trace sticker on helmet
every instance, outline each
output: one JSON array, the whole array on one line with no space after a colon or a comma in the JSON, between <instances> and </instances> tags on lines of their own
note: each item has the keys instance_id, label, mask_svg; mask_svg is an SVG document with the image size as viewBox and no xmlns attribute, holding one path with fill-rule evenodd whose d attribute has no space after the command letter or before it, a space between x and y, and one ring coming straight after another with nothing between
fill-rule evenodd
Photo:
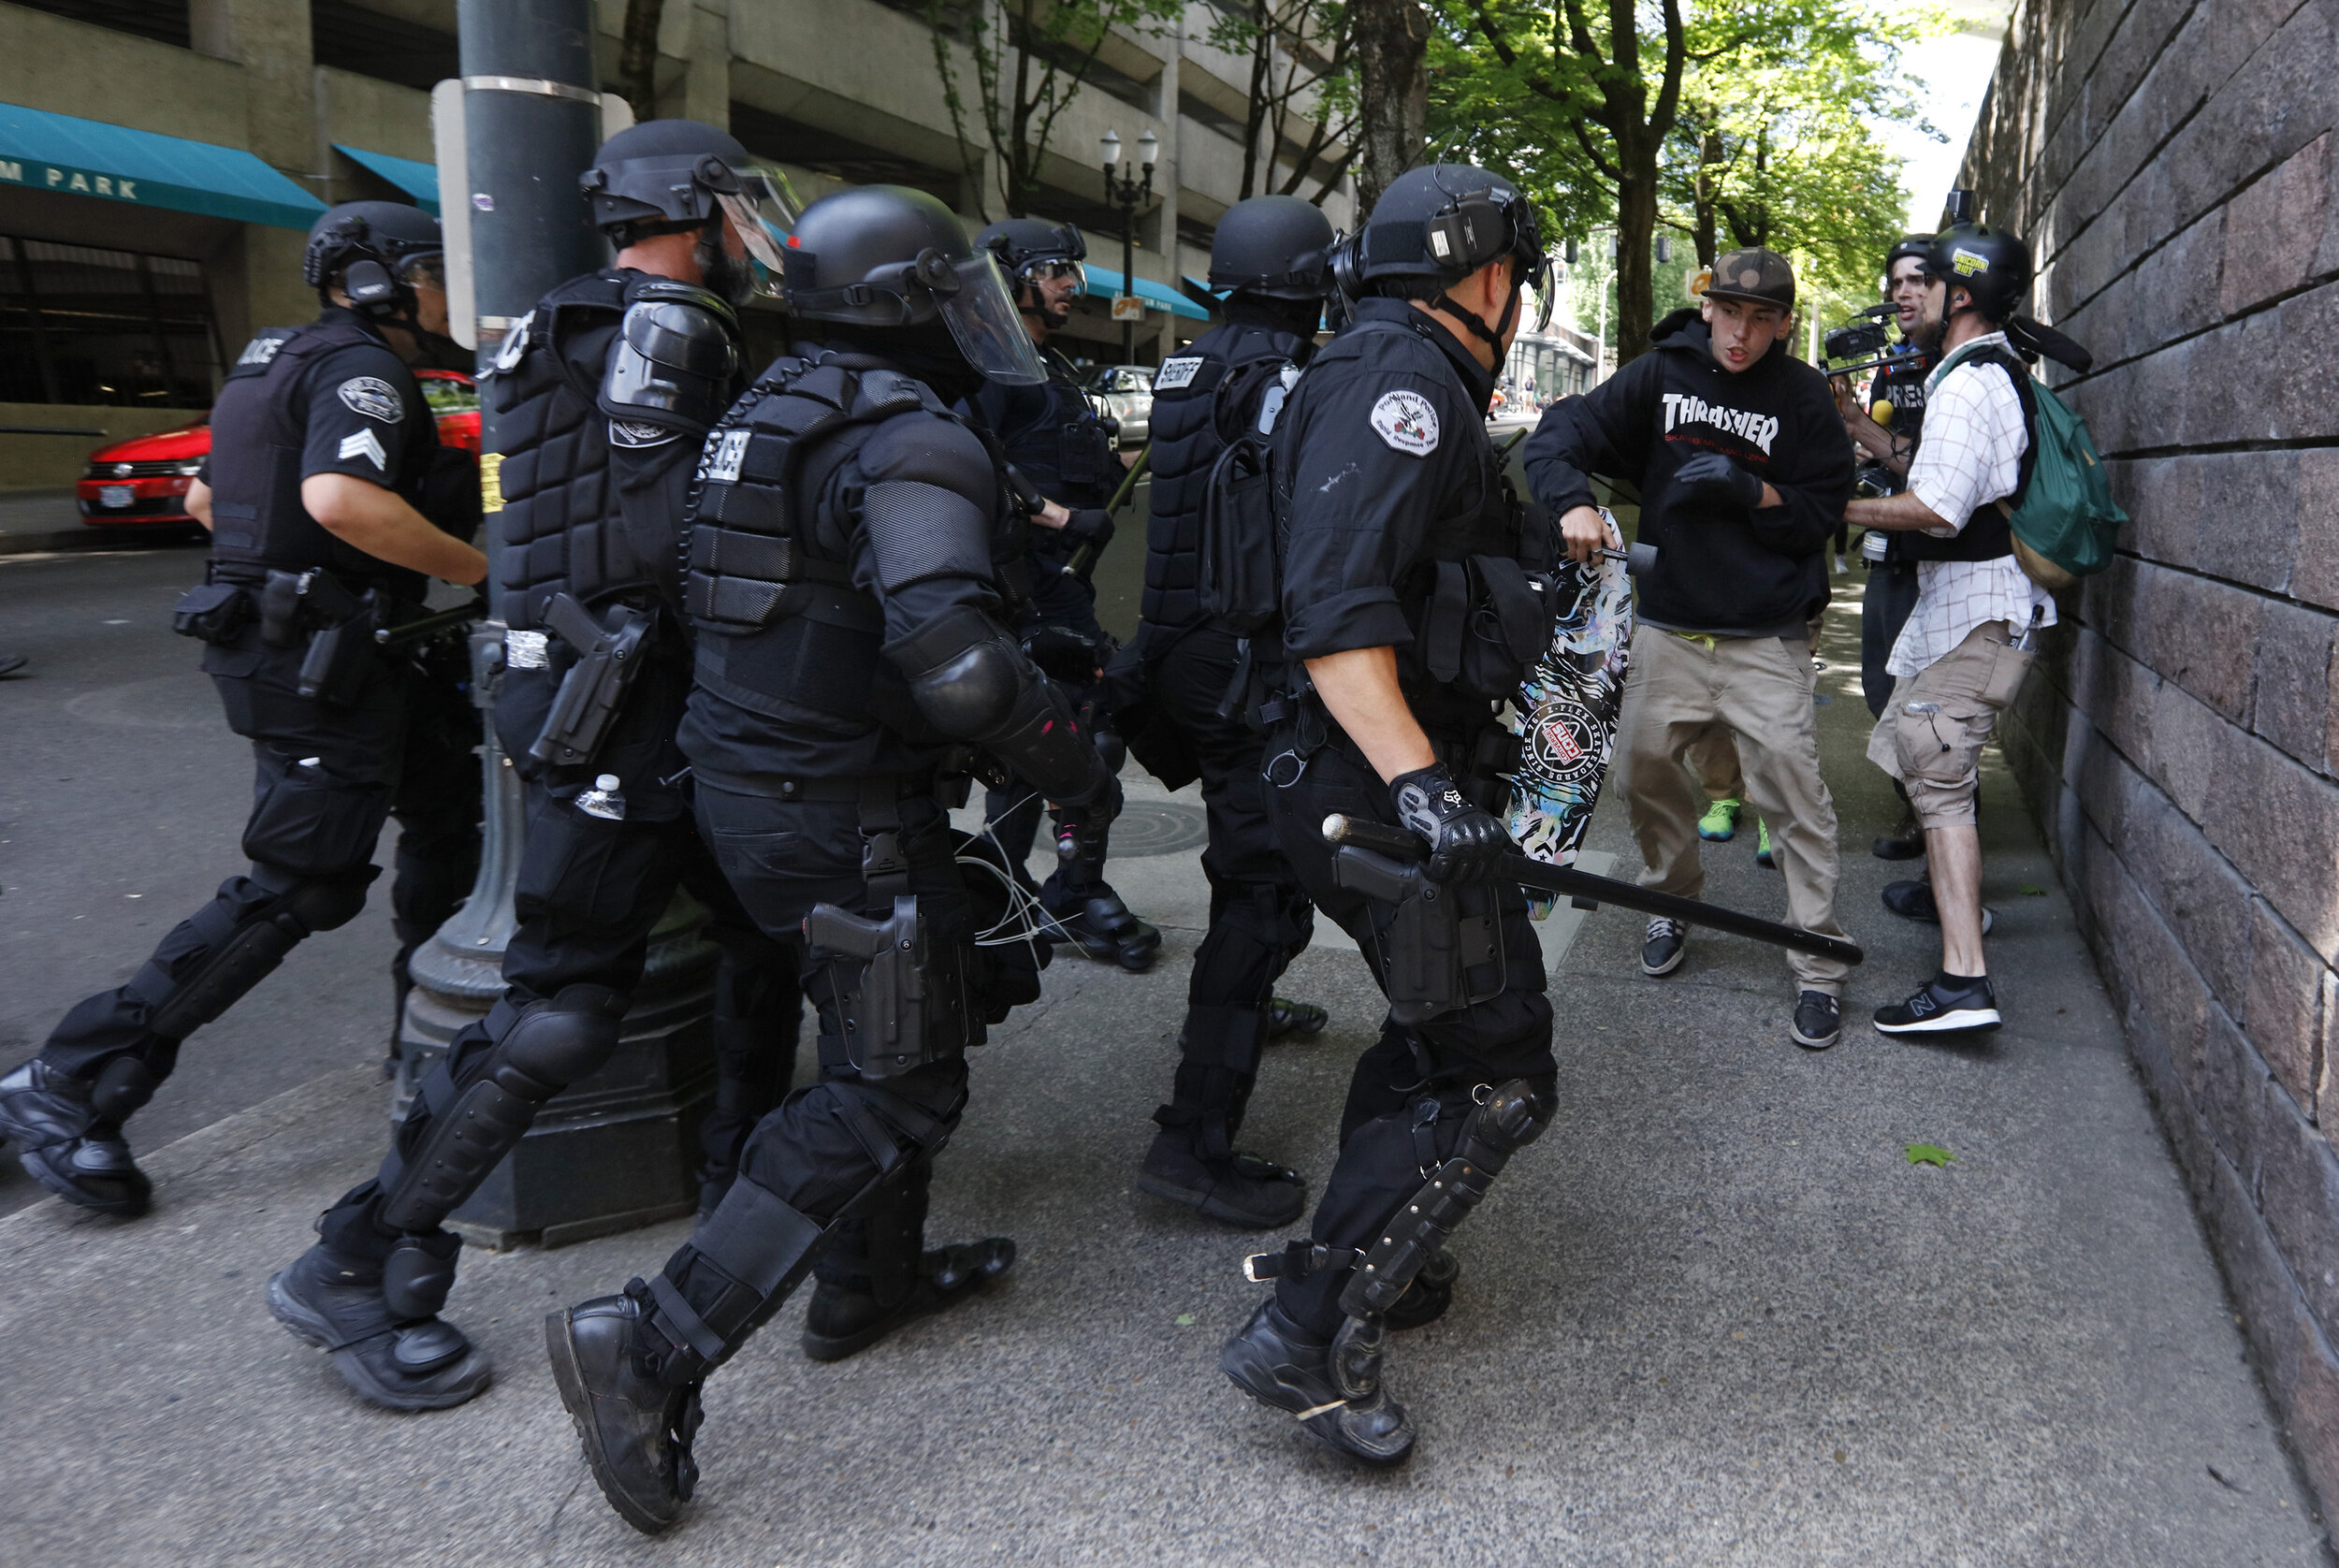
<instances>
[{"instance_id":1,"label":"sticker on helmet","mask_svg":"<svg viewBox=\"0 0 2339 1568\"><path fill-rule=\"evenodd\" d=\"M403 408L396 390L386 382L371 376L358 376L345 381L338 387L338 396L346 406L361 415L385 423L396 423L402 417Z\"/></svg>"},{"instance_id":2,"label":"sticker on helmet","mask_svg":"<svg viewBox=\"0 0 2339 1568\"><path fill-rule=\"evenodd\" d=\"M1200 356L1181 356L1163 360L1153 382L1153 390L1156 393L1189 386L1204 362Z\"/></svg>"},{"instance_id":3,"label":"sticker on helmet","mask_svg":"<svg viewBox=\"0 0 2339 1568\"><path fill-rule=\"evenodd\" d=\"M1420 395L1406 391L1391 391L1384 394L1373 406L1369 419L1373 429L1388 446L1398 451L1423 457L1436 450L1441 436L1435 410Z\"/></svg>"},{"instance_id":4,"label":"sticker on helmet","mask_svg":"<svg viewBox=\"0 0 2339 1568\"><path fill-rule=\"evenodd\" d=\"M675 428L646 422L612 419L609 424L609 439L613 446L636 449L656 446L678 439L680 432Z\"/></svg>"},{"instance_id":5,"label":"sticker on helmet","mask_svg":"<svg viewBox=\"0 0 2339 1568\"><path fill-rule=\"evenodd\" d=\"M1955 271L1962 277L1968 277L1989 270L1989 263L1984 256L1962 247L1953 249L1952 261Z\"/></svg>"},{"instance_id":6,"label":"sticker on helmet","mask_svg":"<svg viewBox=\"0 0 2339 1568\"><path fill-rule=\"evenodd\" d=\"M368 457L380 472L386 472L386 454L375 432L368 428L362 428L341 439L339 447L339 457L345 460L362 456Z\"/></svg>"}]
</instances>

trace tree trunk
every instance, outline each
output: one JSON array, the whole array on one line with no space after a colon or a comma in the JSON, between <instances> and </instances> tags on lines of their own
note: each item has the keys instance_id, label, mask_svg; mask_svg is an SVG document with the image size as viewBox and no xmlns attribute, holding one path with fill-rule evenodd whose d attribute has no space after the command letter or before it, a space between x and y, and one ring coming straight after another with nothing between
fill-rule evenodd
<instances>
[{"instance_id":1,"label":"tree trunk","mask_svg":"<svg viewBox=\"0 0 2339 1568\"><path fill-rule=\"evenodd\" d=\"M1426 50L1429 28L1427 12L1414 0L1354 0L1352 10L1359 95L1358 138L1360 154L1356 164L1359 227L1386 188L1411 165L1423 144L1426 123Z\"/></svg>"},{"instance_id":2,"label":"tree trunk","mask_svg":"<svg viewBox=\"0 0 2339 1568\"><path fill-rule=\"evenodd\" d=\"M1694 242L1700 266L1710 268L1718 256L1718 222L1716 209L1717 193L1706 168L1725 161L1720 136L1708 130L1700 141L1700 171L1696 179L1694 211Z\"/></svg>"},{"instance_id":3,"label":"tree trunk","mask_svg":"<svg viewBox=\"0 0 2339 1568\"><path fill-rule=\"evenodd\" d=\"M618 71L622 90L632 107L637 122L657 118L656 69L658 53L657 45L662 12L662 0L627 0Z\"/></svg>"},{"instance_id":4,"label":"tree trunk","mask_svg":"<svg viewBox=\"0 0 2339 1568\"><path fill-rule=\"evenodd\" d=\"M1653 285L1651 274L1651 245L1658 214L1658 138L1645 135L1618 139L1620 178L1619 188L1617 282L1618 300L1617 344L1619 369L1647 351L1653 320Z\"/></svg>"}]
</instances>

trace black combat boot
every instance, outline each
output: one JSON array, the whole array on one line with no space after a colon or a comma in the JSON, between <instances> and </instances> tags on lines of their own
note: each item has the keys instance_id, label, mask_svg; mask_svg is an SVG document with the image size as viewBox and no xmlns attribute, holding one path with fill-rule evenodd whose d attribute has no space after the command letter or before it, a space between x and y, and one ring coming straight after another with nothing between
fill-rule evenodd
<instances>
[{"instance_id":1,"label":"black combat boot","mask_svg":"<svg viewBox=\"0 0 2339 1568\"><path fill-rule=\"evenodd\" d=\"M0 1080L0 1136L17 1143L21 1167L45 1188L76 1205L126 1218L146 1213L151 1202L151 1182L136 1166L117 1123L106 1119L94 1103L93 1084L63 1073L36 1057Z\"/></svg>"},{"instance_id":2,"label":"black combat boot","mask_svg":"<svg viewBox=\"0 0 2339 1568\"><path fill-rule=\"evenodd\" d=\"M448 1409L474 1398L492 1382L492 1367L457 1328L432 1315L408 1315L396 1311L385 1295L383 1261L346 1253L319 1241L269 1282L268 1301L270 1314L298 1339L327 1350L343 1382L367 1401L396 1412Z\"/></svg>"},{"instance_id":3,"label":"black combat boot","mask_svg":"<svg viewBox=\"0 0 2339 1568\"><path fill-rule=\"evenodd\" d=\"M1151 967L1162 939L1159 930L1136 917L1109 884L1097 883L1084 893L1067 893L1052 878L1042 891L1041 905L1053 922L1045 935L1051 942L1074 944L1093 960L1115 963L1130 973L1143 973Z\"/></svg>"},{"instance_id":4,"label":"black combat boot","mask_svg":"<svg viewBox=\"0 0 2339 1568\"><path fill-rule=\"evenodd\" d=\"M1277 997L1271 999L1268 1010L1267 1038L1272 1041L1294 1034L1312 1037L1321 1032L1329 1024L1329 1011L1320 1006Z\"/></svg>"},{"instance_id":5,"label":"black combat boot","mask_svg":"<svg viewBox=\"0 0 2339 1568\"><path fill-rule=\"evenodd\" d=\"M1294 1224L1305 1208L1306 1187L1299 1173L1255 1155L1235 1152L1220 1157L1207 1157L1195 1151L1193 1131L1185 1126L1164 1127L1156 1136L1140 1169L1139 1186L1147 1193L1192 1208L1205 1216L1239 1229L1271 1229Z\"/></svg>"},{"instance_id":6,"label":"black combat boot","mask_svg":"<svg viewBox=\"0 0 2339 1568\"><path fill-rule=\"evenodd\" d=\"M1385 1325L1376 1318L1348 1318L1331 1343L1315 1340L1269 1299L1222 1351L1221 1367L1239 1388L1262 1404L1292 1414L1317 1442L1377 1468L1403 1463L1414 1447L1415 1433L1403 1411L1379 1384Z\"/></svg>"},{"instance_id":7,"label":"black combat boot","mask_svg":"<svg viewBox=\"0 0 2339 1568\"><path fill-rule=\"evenodd\" d=\"M1017 1254L1014 1242L1008 1238L986 1238L970 1243L953 1244L923 1253L912 1278L888 1306L873 1291L825 1279L819 1280L809 1305L802 1343L806 1356L816 1361L832 1362L850 1357L914 1319L949 1309L1010 1269Z\"/></svg>"},{"instance_id":8,"label":"black combat boot","mask_svg":"<svg viewBox=\"0 0 2339 1568\"><path fill-rule=\"evenodd\" d=\"M1460 1271L1459 1260L1442 1247L1432 1254L1395 1305L1383 1315L1387 1327L1394 1332L1421 1328L1441 1318L1450 1306Z\"/></svg>"},{"instance_id":9,"label":"black combat boot","mask_svg":"<svg viewBox=\"0 0 2339 1568\"><path fill-rule=\"evenodd\" d=\"M615 1510L638 1531L657 1535L675 1524L694 1489L698 1473L690 1447L704 1416L699 1392L706 1364L687 1349L676 1348L649 1325L648 1287L638 1278L620 1295L597 1299L546 1316L546 1346L559 1394L573 1418L593 1477Z\"/></svg>"}]
</instances>

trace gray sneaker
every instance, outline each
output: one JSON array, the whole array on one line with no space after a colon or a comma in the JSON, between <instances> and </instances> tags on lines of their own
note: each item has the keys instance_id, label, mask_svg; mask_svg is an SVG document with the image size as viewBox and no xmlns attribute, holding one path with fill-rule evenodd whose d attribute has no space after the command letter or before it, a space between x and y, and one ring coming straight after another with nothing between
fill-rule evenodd
<instances>
[{"instance_id":1,"label":"gray sneaker","mask_svg":"<svg viewBox=\"0 0 2339 1568\"><path fill-rule=\"evenodd\" d=\"M1684 957L1687 927L1681 922L1669 917L1650 917L1647 926L1640 965L1643 975L1654 978L1668 975L1679 966Z\"/></svg>"}]
</instances>

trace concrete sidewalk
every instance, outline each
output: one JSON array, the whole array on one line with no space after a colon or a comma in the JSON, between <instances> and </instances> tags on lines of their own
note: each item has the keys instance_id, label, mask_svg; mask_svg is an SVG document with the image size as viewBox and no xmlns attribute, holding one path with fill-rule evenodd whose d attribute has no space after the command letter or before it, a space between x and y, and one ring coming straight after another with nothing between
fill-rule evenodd
<instances>
[{"instance_id":1,"label":"concrete sidewalk","mask_svg":"<svg viewBox=\"0 0 2339 1568\"><path fill-rule=\"evenodd\" d=\"M686 1232L678 1224L547 1253L472 1254L450 1310L497 1360L498 1386L461 1411L400 1418L366 1409L265 1314L263 1284L308 1241L308 1219L377 1157L386 1093L356 1062L153 1153L156 1212L124 1227L44 1201L0 1221L0 1563L1164 1563L2228 1564L2326 1562L2321 1530L2272 1428L2220 1284L2070 918L2008 779L1985 783L1986 895L2001 917L1990 947L2010 1025L1983 1045L1927 1048L1879 1039L1864 1019L1932 968L1934 934L1882 913L1876 893L1898 871L1865 853L1892 800L1866 763L1849 595L1830 622L1823 756L1844 820L1846 922L1871 953L1849 992L1844 1043L1810 1056L1785 1038L1792 992L1775 951L1701 933L1674 978L1637 975L1638 919L1608 909L1545 933L1558 964L1562 1119L1509 1172L1457 1242L1465 1278L1450 1317L1399 1343L1388 1377L1422 1431L1409 1468L1361 1474L1230 1390L1213 1362L1257 1293L1236 1271L1246 1240L1136 1195L1132 1177L1169 1079L1186 970L1206 902L1190 852L1115 863L1115 878L1138 909L1171 929L1161 965L1143 978L1059 959L1046 995L975 1057L975 1105L940 1166L934 1234L1014 1233L1022 1261L989 1297L834 1368L800 1357L795 1304L709 1386L700 1500L684 1527L654 1543L621 1524L588 1480L543 1363L543 1314L655 1267ZM1326 927L1282 989L1332 1008L1326 1036L1271 1049L1244 1141L1322 1180L1349 1062L1373 1037L1380 1008L1345 940ZM1711 855L1708 897L1777 916L1780 883L1752 865L1752 823ZM1634 862L1612 803L1592 842ZM1947 1169L1910 1166L1903 1149L1926 1140L1955 1153ZM1140 811L1166 833L1182 805L1140 789Z\"/></svg>"}]
</instances>

